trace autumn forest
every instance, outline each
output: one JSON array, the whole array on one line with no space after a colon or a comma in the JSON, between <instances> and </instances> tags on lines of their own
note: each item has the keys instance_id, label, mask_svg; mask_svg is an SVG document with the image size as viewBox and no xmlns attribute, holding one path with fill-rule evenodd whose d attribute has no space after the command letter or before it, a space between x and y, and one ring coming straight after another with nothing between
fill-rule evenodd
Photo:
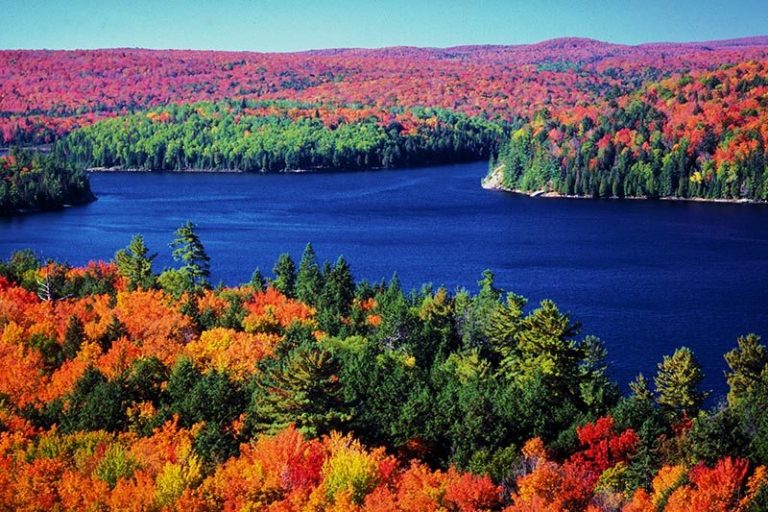
<instances>
[{"instance_id":1,"label":"autumn forest","mask_svg":"<svg viewBox=\"0 0 768 512\"><path fill-rule=\"evenodd\" d=\"M652 375L639 374L630 382L615 382L604 343L550 299L536 303L499 286L491 269L455 291L429 284L409 290L396 277L373 282L356 279L348 260L320 261L310 243L299 260L282 253L271 269L254 269L251 281L236 286L212 283L212 262L195 223L188 221L168 236L166 247L150 247L138 233L110 258L80 266L42 257L33 249L0 254L0 380L0 510L39 511L452 511L768 511L768 350L759 335L743 332L723 355L727 393L709 395L695 352L684 346L671 346ZM687 199L761 203L768 200L768 37L698 43L622 45L570 37L530 45L321 50L287 53L118 49L96 50L0 50L0 216L15 218L95 202L88 172L229 172L350 171L489 161L484 187L530 195L604 199ZM158 269L161 250L174 265Z\"/></svg>"},{"instance_id":2,"label":"autumn forest","mask_svg":"<svg viewBox=\"0 0 768 512\"><path fill-rule=\"evenodd\" d=\"M284 253L268 275L257 269L250 282L237 287L210 287L210 260L192 223L180 226L169 246L178 265L155 272L152 252L138 235L110 261L79 268L52 261L41 262L30 252L18 252L0 266L0 466L0 501L12 510L379 510L383 511L572 510L763 510L768 503L768 382L768 351L755 334L739 338L727 355L728 404L705 409L701 370L691 350L681 346L660 361L655 376L638 375L624 397L609 376L604 345L549 300L527 308L525 298L496 288L492 272L482 273L477 294L427 287L407 293L397 281L356 282L345 259L321 264L308 244L298 265Z\"/></svg>"},{"instance_id":3,"label":"autumn forest","mask_svg":"<svg viewBox=\"0 0 768 512\"><path fill-rule=\"evenodd\" d=\"M665 197L746 200L768 200L768 180L765 176L766 142L767 41L763 38L697 43L626 46L568 37L532 45L459 47L438 50L403 47L374 50L327 50L290 54L142 50L48 51L0 51L0 142L8 146L49 145L62 164L90 168L165 170L207 169L271 172L302 169L356 169L430 164L491 158L488 183L495 188L573 196L602 197ZM18 178L8 174L0 191L0 204L11 211L19 201L11 191Z\"/></svg>"}]
</instances>

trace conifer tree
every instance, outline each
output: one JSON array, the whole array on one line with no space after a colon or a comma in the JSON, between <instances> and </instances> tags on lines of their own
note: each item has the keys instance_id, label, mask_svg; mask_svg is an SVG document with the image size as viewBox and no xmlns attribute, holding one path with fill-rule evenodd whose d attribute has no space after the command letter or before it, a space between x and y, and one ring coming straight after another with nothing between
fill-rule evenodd
<instances>
[{"instance_id":1,"label":"conifer tree","mask_svg":"<svg viewBox=\"0 0 768 512\"><path fill-rule=\"evenodd\" d=\"M738 338L738 347L725 354L725 359L730 369L726 374L726 379L729 386L728 402L731 407L736 406L746 398L755 387L768 384L768 353L765 346L760 343L760 337L754 334L750 334L746 336Z\"/></svg>"},{"instance_id":2,"label":"conifer tree","mask_svg":"<svg viewBox=\"0 0 768 512\"><path fill-rule=\"evenodd\" d=\"M657 393L657 401L661 407L674 414L686 414L690 416L696 413L703 402L705 395L700 389L703 376L703 372L692 351L685 346L676 350L672 356L664 356L663 361L658 364L658 371L654 380Z\"/></svg>"},{"instance_id":3,"label":"conifer tree","mask_svg":"<svg viewBox=\"0 0 768 512\"><path fill-rule=\"evenodd\" d=\"M141 235L135 235L131 240L127 247L118 251L115 255L114 259L120 273L129 280L128 286L130 290L135 290L140 288L147 289L154 286L155 279L152 270L152 261L156 258L157 254L148 255L148 250Z\"/></svg>"},{"instance_id":4,"label":"conifer tree","mask_svg":"<svg viewBox=\"0 0 768 512\"><path fill-rule=\"evenodd\" d=\"M67 359L74 359L79 351L80 347L85 336L84 328L83 324L77 316L73 315L69 319L62 347L63 356Z\"/></svg>"},{"instance_id":5,"label":"conifer tree","mask_svg":"<svg viewBox=\"0 0 768 512\"><path fill-rule=\"evenodd\" d=\"M273 269L274 279L272 284L278 291L291 298L295 297L296 285L296 270L294 260L286 253L282 253L279 257Z\"/></svg>"},{"instance_id":6,"label":"conifer tree","mask_svg":"<svg viewBox=\"0 0 768 512\"><path fill-rule=\"evenodd\" d=\"M316 306L323 286L323 276L321 275L320 268L317 262L316 255L311 243L307 243L299 265L296 283L296 297L301 301L309 305Z\"/></svg>"},{"instance_id":7,"label":"conifer tree","mask_svg":"<svg viewBox=\"0 0 768 512\"><path fill-rule=\"evenodd\" d=\"M339 428L352 417L343 397L343 388L339 379L340 365L330 352L311 346L301 346L289 354L285 362L266 371L252 404L252 412L256 420L257 430L276 433L293 423L304 434L310 437L315 437Z\"/></svg>"},{"instance_id":8,"label":"conifer tree","mask_svg":"<svg viewBox=\"0 0 768 512\"><path fill-rule=\"evenodd\" d=\"M325 282L318 304L318 321L322 329L332 335L339 334L345 318L349 316L355 291L355 285L349 265L343 257L339 257L335 265L324 272Z\"/></svg>"},{"instance_id":9,"label":"conifer tree","mask_svg":"<svg viewBox=\"0 0 768 512\"><path fill-rule=\"evenodd\" d=\"M204 288L209 286L208 278L210 277L210 260L199 237L196 232L196 225L190 221L176 230L176 239L169 245L173 250L173 258L184 265L178 270L183 273L189 280L192 287L197 288Z\"/></svg>"}]
</instances>

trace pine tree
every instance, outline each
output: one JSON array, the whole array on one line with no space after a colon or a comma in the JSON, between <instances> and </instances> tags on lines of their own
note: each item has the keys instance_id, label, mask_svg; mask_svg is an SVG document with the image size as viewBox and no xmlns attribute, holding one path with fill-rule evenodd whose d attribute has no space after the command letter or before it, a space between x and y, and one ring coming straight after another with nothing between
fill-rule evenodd
<instances>
[{"instance_id":1,"label":"pine tree","mask_svg":"<svg viewBox=\"0 0 768 512\"><path fill-rule=\"evenodd\" d=\"M516 337L516 349L501 361L500 373L523 388L538 379L553 397L562 397L578 393L578 383L582 381L580 365L585 351L573 340L579 329L578 323L572 323L568 315L559 311L553 302L546 300L541 302L541 306L523 319Z\"/></svg>"},{"instance_id":2,"label":"pine tree","mask_svg":"<svg viewBox=\"0 0 768 512\"><path fill-rule=\"evenodd\" d=\"M738 347L725 354L725 358L730 370L726 375L726 379L729 386L728 399L729 405L733 407L737 405L745 399L755 387L768 384L768 353L765 346L760 343L760 337L754 334L750 334L745 337L738 337Z\"/></svg>"},{"instance_id":3,"label":"pine tree","mask_svg":"<svg viewBox=\"0 0 768 512\"><path fill-rule=\"evenodd\" d=\"M257 430L275 433L294 423L303 434L309 437L316 437L339 428L351 419L350 411L343 397L343 388L339 379L340 365L330 352L311 346L302 346L293 351L282 365L269 368L259 383L259 391L255 394L251 409L256 420Z\"/></svg>"},{"instance_id":4,"label":"pine tree","mask_svg":"<svg viewBox=\"0 0 768 512\"><path fill-rule=\"evenodd\" d=\"M301 301L309 305L316 306L323 286L323 280L313 247L310 242L306 246L299 265L296 283L296 297Z\"/></svg>"},{"instance_id":5,"label":"pine tree","mask_svg":"<svg viewBox=\"0 0 768 512\"><path fill-rule=\"evenodd\" d=\"M115 315L113 315L109 324L103 335L97 340L104 353L108 352L114 342L120 338L125 336L128 334L125 326Z\"/></svg>"},{"instance_id":6,"label":"pine tree","mask_svg":"<svg viewBox=\"0 0 768 512\"><path fill-rule=\"evenodd\" d=\"M654 380L658 396L657 401L662 408L675 415L684 414L691 416L696 413L703 402L705 395L700 389L703 376L703 372L692 351L685 346L676 350L672 356L664 356L663 361L658 364L658 371Z\"/></svg>"},{"instance_id":7,"label":"pine tree","mask_svg":"<svg viewBox=\"0 0 768 512\"><path fill-rule=\"evenodd\" d=\"M279 257L273 269L274 278L272 285L279 291L288 297L295 298L296 284L296 271L295 264L289 254L283 252Z\"/></svg>"},{"instance_id":8,"label":"pine tree","mask_svg":"<svg viewBox=\"0 0 768 512\"><path fill-rule=\"evenodd\" d=\"M209 287L208 279L210 276L210 258L206 253L202 243L196 232L196 225L189 221L176 230L176 239L169 245L173 250L173 258L184 265L179 270L188 278L190 283L193 288L204 288Z\"/></svg>"},{"instance_id":9,"label":"pine tree","mask_svg":"<svg viewBox=\"0 0 768 512\"><path fill-rule=\"evenodd\" d=\"M156 258L157 253L148 256L148 250L141 235L135 235L131 240L128 246L124 249L119 250L115 255L114 259L120 273L129 280L129 289L134 290L142 288L147 289L153 287L155 283L155 279L152 269L152 261Z\"/></svg>"},{"instance_id":10,"label":"pine tree","mask_svg":"<svg viewBox=\"0 0 768 512\"><path fill-rule=\"evenodd\" d=\"M63 354L66 359L74 359L79 351L80 347L85 336L84 328L83 324L77 316L73 315L69 318L62 348Z\"/></svg>"},{"instance_id":11,"label":"pine tree","mask_svg":"<svg viewBox=\"0 0 768 512\"><path fill-rule=\"evenodd\" d=\"M332 335L339 334L345 319L350 315L352 302L354 298L355 286L349 265L343 257L339 257L335 265L331 268L324 270L325 284L318 302L318 319L321 329Z\"/></svg>"},{"instance_id":12,"label":"pine tree","mask_svg":"<svg viewBox=\"0 0 768 512\"><path fill-rule=\"evenodd\" d=\"M257 291L262 291L266 288L267 282L266 278L263 275L260 269L261 268L257 268L253 273L250 281L250 285Z\"/></svg>"}]
</instances>

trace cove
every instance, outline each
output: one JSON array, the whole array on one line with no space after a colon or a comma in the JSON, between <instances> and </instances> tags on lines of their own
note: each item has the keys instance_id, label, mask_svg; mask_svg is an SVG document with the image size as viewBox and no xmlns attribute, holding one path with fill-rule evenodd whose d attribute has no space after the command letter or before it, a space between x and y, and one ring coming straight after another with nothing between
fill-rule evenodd
<instances>
[{"instance_id":1,"label":"cove","mask_svg":"<svg viewBox=\"0 0 768 512\"><path fill-rule=\"evenodd\" d=\"M16 249L31 248L40 256L82 265L90 259L108 259L136 233L142 233L151 250L159 253L154 270L171 265L169 244L175 229L187 220L193 220L212 260L213 281L234 284L247 281L257 266L268 273L280 252L289 252L298 262L305 243L312 242L320 259L334 260L341 254L350 261L355 278L377 281L396 272L407 289L428 282L454 290L460 285L474 289L483 269L493 270L498 287L526 296L531 307L548 297L583 324L582 334L595 334L606 342L614 376L623 386L640 371L651 377L662 356L683 345L691 347L706 371L705 387L718 396L725 392L723 353L735 346L737 336L751 332L768 336L768 206L662 201L540 199L481 189L488 163L478 163L387 171L302 173L268 175L193 173L91 173L92 189L100 200L85 206L0 220L0 256L6 258Z\"/></svg>"}]
</instances>

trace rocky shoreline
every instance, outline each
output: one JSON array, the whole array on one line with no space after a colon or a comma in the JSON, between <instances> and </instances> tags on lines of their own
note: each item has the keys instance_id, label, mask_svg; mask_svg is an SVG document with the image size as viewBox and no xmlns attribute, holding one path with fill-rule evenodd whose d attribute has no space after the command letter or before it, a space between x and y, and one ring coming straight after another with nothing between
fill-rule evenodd
<instances>
[{"instance_id":1,"label":"rocky shoreline","mask_svg":"<svg viewBox=\"0 0 768 512\"><path fill-rule=\"evenodd\" d=\"M543 189L532 191L520 189L515 189L507 187L502 184L501 172L502 168L499 167L482 179L481 184L482 188L489 190L497 190L526 196L534 198L586 199L594 200L595 198L591 196L581 195L569 195ZM611 196L601 199L620 200L653 200L672 201L695 202L739 204L768 204L766 201L743 198L737 199L710 198L692 197L681 197L671 196L657 197L639 196L625 197Z\"/></svg>"}]
</instances>

